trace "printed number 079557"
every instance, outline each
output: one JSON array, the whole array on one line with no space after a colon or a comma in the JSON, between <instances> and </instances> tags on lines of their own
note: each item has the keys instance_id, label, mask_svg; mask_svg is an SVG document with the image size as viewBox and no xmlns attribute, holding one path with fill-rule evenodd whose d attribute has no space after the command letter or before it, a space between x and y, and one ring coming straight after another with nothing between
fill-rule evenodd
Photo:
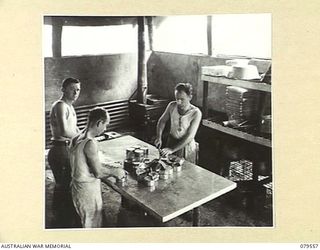
<instances>
[{"instance_id":1,"label":"printed number 079557","mask_svg":"<svg viewBox=\"0 0 320 250\"><path fill-rule=\"evenodd\" d=\"M313 249L318 248L318 244L307 244L303 243L305 244L300 244L300 248L309 249Z\"/></svg>"}]
</instances>

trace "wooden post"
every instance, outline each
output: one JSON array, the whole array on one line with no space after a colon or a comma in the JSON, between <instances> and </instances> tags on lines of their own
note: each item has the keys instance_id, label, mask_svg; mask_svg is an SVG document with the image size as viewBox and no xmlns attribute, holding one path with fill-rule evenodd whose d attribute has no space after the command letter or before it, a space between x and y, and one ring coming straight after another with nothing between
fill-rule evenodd
<instances>
[{"instance_id":1,"label":"wooden post","mask_svg":"<svg viewBox=\"0 0 320 250\"><path fill-rule=\"evenodd\" d=\"M208 55L212 56L212 16L207 16L207 39L208 51Z\"/></svg>"},{"instance_id":2,"label":"wooden post","mask_svg":"<svg viewBox=\"0 0 320 250\"><path fill-rule=\"evenodd\" d=\"M52 21L52 51L53 57L61 57L61 46L62 28L62 22L60 19L56 18L55 17Z\"/></svg>"},{"instance_id":3,"label":"wooden post","mask_svg":"<svg viewBox=\"0 0 320 250\"><path fill-rule=\"evenodd\" d=\"M203 81L203 107L202 105L203 113L203 118L208 118L208 81Z\"/></svg>"},{"instance_id":4,"label":"wooden post","mask_svg":"<svg viewBox=\"0 0 320 250\"><path fill-rule=\"evenodd\" d=\"M138 103L145 104L146 104L147 85L146 78L146 61L145 40L145 18L143 17L138 17L138 76L137 83L138 81L137 95L137 99Z\"/></svg>"},{"instance_id":5,"label":"wooden post","mask_svg":"<svg viewBox=\"0 0 320 250\"><path fill-rule=\"evenodd\" d=\"M149 42L149 48L152 52L153 50L153 20L152 16L148 16L150 17L147 17L148 32Z\"/></svg>"}]
</instances>

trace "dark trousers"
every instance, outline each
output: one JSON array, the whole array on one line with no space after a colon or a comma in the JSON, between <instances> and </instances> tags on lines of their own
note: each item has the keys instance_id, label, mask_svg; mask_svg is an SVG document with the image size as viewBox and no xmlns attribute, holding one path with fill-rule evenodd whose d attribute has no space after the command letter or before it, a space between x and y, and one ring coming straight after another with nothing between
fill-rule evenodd
<instances>
[{"instance_id":1,"label":"dark trousers","mask_svg":"<svg viewBox=\"0 0 320 250\"><path fill-rule=\"evenodd\" d=\"M80 226L80 220L77 214L73 204L71 192L70 188L71 174L70 162L67 148L67 144L63 142L54 142L53 145L48 154L48 162L55 178L55 186L53 198L53 209L55 216L56 221L54 227L57 228L65 228L76 227Z\"/></svg>"}]
</instances>

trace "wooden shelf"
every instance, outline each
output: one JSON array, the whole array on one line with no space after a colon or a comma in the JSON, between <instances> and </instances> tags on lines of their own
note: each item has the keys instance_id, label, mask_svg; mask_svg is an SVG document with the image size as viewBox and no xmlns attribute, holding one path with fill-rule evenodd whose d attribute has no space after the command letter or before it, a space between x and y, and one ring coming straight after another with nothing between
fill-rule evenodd
<instances>
[{"instance_id":1,"label":"wooden shelf","mask_svg":"<svg viewBox=\"0 0 320 250\"><path fill-rule=\"evenodd\" d=\"M261 82L248 81L244 80L230 79L225 77L221 77L206 75L202 75L201 78L202 81L206 81L210 83L213 83L227 85L231 85L241 87L248 89L259 90L259 91L270 92L271 94L271 85Z\"/></svg>"},{"instance_id":2,"label":"wooden shelf","mask_svg":"<svg viewBox=\"0 0 320 250\"><path fill-rule=\"evenodd\" d=\"M209 85L214 84L218 84L236 86L248 89L271 93L271 85L261 82L246 80L240 80L228 78L222 76L218 77L219 76L213 76L208 72L203 71L201 77L202 82L203 80L203 117L202 124L207 127L238 138L267 147L272 147L271 139L239 130L237 129L226 127L206 118L208 118L208 105Z\"/></svg>"},{"instance_id":3,"label":"wooden shelf","mask_svg":"<svg viewBox=\"0 0 320 250\"><path fill-rule=\"evenodd\" d=\"M271 148L272 147L271 143L272 144L270 139L259 136L255 136L255 135L240 131L240 130L235 129L223 126L219 124L214 122L207 119L203 119L202 122L203 125L209 128L234 136L245 140L251 142Z\"/></svg>"}]
</instances>

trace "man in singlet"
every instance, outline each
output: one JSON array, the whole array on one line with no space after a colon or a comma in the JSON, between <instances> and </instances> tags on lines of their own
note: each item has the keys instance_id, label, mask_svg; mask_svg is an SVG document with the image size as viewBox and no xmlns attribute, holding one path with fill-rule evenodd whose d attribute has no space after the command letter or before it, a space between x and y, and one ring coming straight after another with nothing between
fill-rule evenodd
<instances>
[{"instance_id":1,"label":"man in singlet","mask_svg":"<svg viewBox=\"0 0 320 250\"><path fill-rule=\"evenodd\" d=\"M52 147L49 152L48 157L48 161L54 175L56 184L55 187L53 201L53 208L56 220L55 227L63 228L75 225L76 215L72 202L70 190L71 173L70 166L70 161L68 153L68 148L71 138L75 137L80 132L77 126L77 119L75 111L72 105L77 99L80 93L80 81L74 78L68 78L63 81L61 91L62 89L62 95L60 99L53 103L50 114L50 126L52 134Z\"/></svg>"},{"instance_id":2,"label":"man in singlet","mask_svg":"<svg viewBox=\"0 0 320 250\"><path fill-rule=\"evenodd\" d=\"M176 101L170 102L162 116L160 118L157 125L157 136L154 144L160 149L162 146L162 135L166 124L170 119L170 134L165 147L160 150L160 152L164 157L170 154L174 154L187 160L192 163L196 163L196 143L194 139L200 123L202 115L201 111L195 106L190 103L192 96L192 85L188 83L178 83L175 88L175 95Z\"/></svg>"},{"instance_id":3,"label":"man in singlet","mask_svg":"<svg viewBox=\"0 0 320 250\"><path fill-rule=\"evenodd\" d=\"M104 108L97 107L89 111L88 121L86 128L77 136L73 138L70 147L70 151L71 177L72 175L71 187L72 197L75 208L81 219L82 228L97 228L102 227L103 209L101 186L101 179L107 178L111 176L120 179L125 177L126 173L123 167L113 167L102 164L99 157L99 150L98 143L94 138L106 130L106 126L110 123L110 117L108 113Z\"/></svg>"}]
</instances>

